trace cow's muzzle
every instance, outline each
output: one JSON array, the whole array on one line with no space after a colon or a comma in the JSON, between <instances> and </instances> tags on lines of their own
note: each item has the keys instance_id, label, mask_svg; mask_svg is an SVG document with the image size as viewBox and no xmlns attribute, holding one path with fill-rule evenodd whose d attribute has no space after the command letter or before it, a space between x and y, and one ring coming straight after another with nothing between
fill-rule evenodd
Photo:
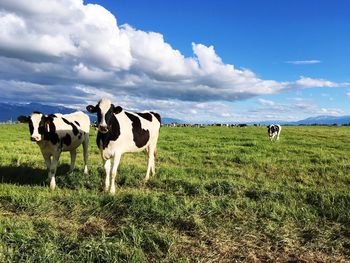
<instances>
[{"instance_id":1,"label":"cow's muzzle","mask_svg":"<svg viewBox=\"0 0 350 263\"><path fill-rule=\"evenodd\" d=\"M30 140L31 138L31 141L38 142L42 139L41 138L36 136L31 136Z\"/></svg>"},{"instance_id":2,"label":"cow's muzzle","mask_svg":"<svg viewBox=\"0 0 350 263\"><path fill-rule=\"evenodd\" d=\"M108 127L106 126L99 125L98 130L102 133L107 133L108 131Z\"/></svg>"}]
</instances>

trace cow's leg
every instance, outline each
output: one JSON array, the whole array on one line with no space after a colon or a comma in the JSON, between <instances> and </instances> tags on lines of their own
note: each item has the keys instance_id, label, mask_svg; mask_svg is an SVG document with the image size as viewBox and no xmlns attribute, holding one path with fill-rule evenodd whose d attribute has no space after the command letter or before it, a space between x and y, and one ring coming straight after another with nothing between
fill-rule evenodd
<instances>
[{"instance_id":1,"label":"cow's leg","mask_svg":"<svg viewBox=\"0 0 350 263\"><path fill-rule=\"evenodd\" d=\"M76 149L75 149L71 151L70 150L71 163L70 167L70 171L68 172L72 172L74 170L76 158Z\"/></svg>"},{"instance_id":2,"label":"cow's leg","mask_svg":"<svg viewBox=\"0 0 350 263\"><path fill-rule=\"evenodd\" d=\"M50 189L53 190L54 190L56 186L55 177L56 172L59 158L61 153L61 151L58 151L54 153L52 159L50 166L49 173Z\"/></svg>"},{"instance_id":3,"label":"cow's leg","mask_svg":"<svg viewBox=\"0 0 350 263\"><path fill-rule=\"evenodd\" d=\"M107 192L108 192L110 187L110 176L111 164L111 160L109 159L105 160L104 161L105 176L105 180L104 191Z\"/></svg>"},{"instance_id":4,"label":"cow's leg","mask_svg":"<svg viewBox=\"0 0 350 263\"><path fill-rule=\"evenodd\" d=\"M89 137L89 133L85 133L85 138L83 142L83 146L84 168L84 174L88 174L88 165L87 167L88 161L88 151Z\"/></svg>"},{"instance_id":5,"label":"cow's leg","mask_svg":"<svg viewBox=\"0 0 350 263\"><path fill-rule=\"evenodd\" d=\"M51 163L51 155L49 154L43 154L43 155L48 172L49 171Z\"/></svg>"},{"instance_id":6,"label":"cow's leg","mask_svg":"<svg viewBox=\"0 0 350 263\"><path fill-rule=\"evenodd\" d=\"M146 175L144 180L147 181L148 181L151 173L152 171L152 176L155 172L155 161L154 163L155 157L155 152L156 147L154 145L150 145L148 151L148 165Z\"/></svg>"},{"instance_id":7,"label":"cow's leg","mask_svg":"<svg viewBox=\"0 0 350 263\"><path fill-rule=\"evenodd\" d=\"M151 176L154 176L155 174L155 161L157 154L157 150L156 145L153 152L153 160L151 170Z\"/></svg>"},{"instance_id":8,"label":"cow's leg","mask_svg":"<svg viewBox=\"0 0 350 263\"><path fill-rule=\"evenodd\" d=\"M112 169L111 174L111 181L110 190L110 194L114 195L115 193L115 180L117 172L118 167L120 162L121 156L121 154L117 153L114 156Z\"/></svg>"}]
</instances>

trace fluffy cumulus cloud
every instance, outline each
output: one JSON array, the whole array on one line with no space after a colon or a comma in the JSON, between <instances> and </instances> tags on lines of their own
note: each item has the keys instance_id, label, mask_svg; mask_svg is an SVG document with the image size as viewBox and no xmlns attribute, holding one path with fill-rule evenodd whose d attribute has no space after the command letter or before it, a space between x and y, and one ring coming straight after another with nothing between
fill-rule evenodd
<instances>
[{"instance_id":1,"label":"fluffy cumulus cloud","mask_svg":"<svg viewBox=\"0 0 350 263\"><path fill-rule=\"evenodd\" d=\"M116 19L112 14L102 7L98 5L84 5L82 1L76 0L56 0L52 1L38 0L29 0L25 2L21 1L4 0L1 2L0 21L0 33L1 37L0 46L2 55L15 59L19 59L31 62L37 62L66 63L67 66L73 67L77 64L82 63L88 66L101 68L107 70L114 70L116 71L129 68L132 61L128 37L119 30Z\"/></svg>"},{"instance_id":2,"label":"fluffy cumulus cloud","mask_svg":"<svg viewBox=\"0 0 350 263\"><path fill-rule=\"evenodd\" d=\"M208 112L221 106L220 115L224 117L235 117L231 110L226 109L222 102L231 102L250 98L255 96L273 94L296 88L349 86L349 83L336 83L325 80L303 77L293 82L282 82L261 79L251 70L237 68L233 65L224 63L213 47L192 42L193 56L186 57L164 40L163 34L138 30L129 25L118 25L116 17L102 6L94 4L86 4L81 0L26 0L2 0L0 6L0 88L2 100L12 102L36 101L77 105L95 101L102 96L108 96L133 108L130 98L149 108L159 108L160 104L171 117L173 109L181 113L180 108L185 106L189 108L193 115L201 119L203 112ZM272 102L260 99L259 104L273 106Z\"/></svg>"}]
</instances>

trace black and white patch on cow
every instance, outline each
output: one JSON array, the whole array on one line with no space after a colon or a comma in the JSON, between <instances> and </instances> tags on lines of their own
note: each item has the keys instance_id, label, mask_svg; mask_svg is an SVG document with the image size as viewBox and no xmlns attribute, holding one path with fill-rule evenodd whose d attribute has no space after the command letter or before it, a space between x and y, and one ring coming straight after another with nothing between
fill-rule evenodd
<instances>
[{"instance_id":1,"label":"black and white patch on cow","mask_svg":"<svg viewBox=\"0 0 350 263\"><path fill-rule=\"evenodd\" d=\"M56 185L55 176L59 158L62 152L69 151L71 156L71 161L70 170L73 171L75 164L77 146L83 145L84 165L84 174L88 173L87 163L88 159L88 149L89 137L90 121L89 116L79 111L69 114L62 115L58 113L49 115L45 115L39 112L34 112L29 116L19 116L18 121L22 123L29 123L30 139L38 144L45 161L48 171L48 175L50 183L50 187L53 191Z\"/></svg>"},{"instance_id":2,"label":"black and white patch on cow","mask_svg":"<svg viewBox=\"0 0 350 263\"><path fill-rule=\"evenodd\" d=\"M268 134L271 142L273 139L278 140L279 140L279 138L281 131L281 126L279 125L275 125L271 124L273 125L269 125L267 126L268 130Z\"/></svg>"},{"instance_id":3,"label":"black and white patch on cow","mask_svg":"<svg viewBox=\"0 0 350 263\"><path fill-rule=\"evenodd\" d=\"M160 115L154 112L137 113L124 111L120 106L114 106L109 99L101 99L96 106L90 105L86 107L88 112L97 114L97 127L98 131L96 141L101 153L102 158L106 175L105 179L104 190L113 194L115 193L115 179L120 159L123 153L130 152L136 152L144 150L148 151L148 165L145 180L147 181L151 175L155 175L155 159L157 142L161 123Z\"/></svg>"}]
</instances>

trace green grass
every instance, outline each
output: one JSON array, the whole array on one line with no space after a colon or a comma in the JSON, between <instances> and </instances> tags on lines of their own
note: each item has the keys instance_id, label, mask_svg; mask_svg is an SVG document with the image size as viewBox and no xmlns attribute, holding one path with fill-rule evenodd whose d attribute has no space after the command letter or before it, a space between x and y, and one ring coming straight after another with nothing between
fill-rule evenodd
<instances>
[{"instance_id":1,"label":"green grass","mask_svg":"<svg viewBox=\"0 0 350 263\"><path fill-rule=\"evenodd\" d=\"M146 172L146 155L142 153L125 154L122 158L117 179L117 193L113 197L101 192L104 175L98 149L95 144L95 131L91 130L89 177L82 173L82 148L78 152L76 170L68 176L69 153L62 154L57 175L57 191L49 192L46 180L47 176L43 159L37 146L29 140L29 130L25 125L0 125L0 262L228 262L344 262L350 259L350 127L283 127L280 142L268 142L266 129L253 127L241 128L208 127L203 129L193 128L161 128L156 165L156 176L145 185L142 181Z\"/></svg>"}]
</instances>

